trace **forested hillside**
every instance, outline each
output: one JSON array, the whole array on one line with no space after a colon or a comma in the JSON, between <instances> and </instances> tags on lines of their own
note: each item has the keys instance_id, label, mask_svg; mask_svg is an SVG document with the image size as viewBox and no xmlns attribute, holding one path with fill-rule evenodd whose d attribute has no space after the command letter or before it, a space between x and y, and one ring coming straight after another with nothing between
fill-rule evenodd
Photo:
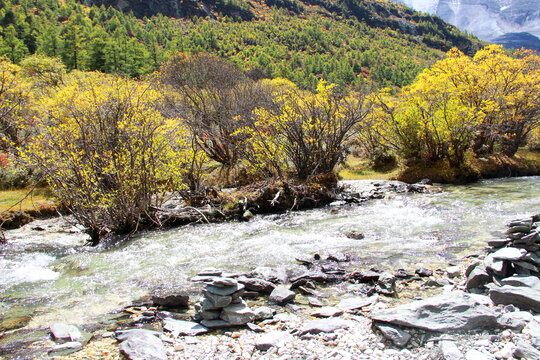
<instances>
[{"instance_id":1,"label":"forested hillside","mask_svg":"<svg viewBox=\"0 0 540 360\"><path fill-rule=\"evenodd\" d=\"M34 53L61 58L67 69L91 70L124 74L135 77L153 72L171 55L181 52L191 53L206 52L227 59L255 78L268 77L286 77L304 88L314 89L321 78L340 85L356 87L368 83L380 87L391 85L401 87L410 83L421 70L443 57L444 52L455 46L471 56L479 47L479 41L463 34L438 18L414 12L400 5L376 1L307 0L303 1L288 0L244 1L240 0L160 2L150 0L140 2L90 1L90 6L71 0L0 0L0 53L15 63Z\"/></svg>"}]
</instances>

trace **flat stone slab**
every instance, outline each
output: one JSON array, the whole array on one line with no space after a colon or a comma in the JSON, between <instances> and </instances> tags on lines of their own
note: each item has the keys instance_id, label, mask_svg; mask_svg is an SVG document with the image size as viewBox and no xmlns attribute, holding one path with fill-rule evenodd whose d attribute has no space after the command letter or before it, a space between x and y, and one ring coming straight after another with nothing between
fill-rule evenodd
<instances>
[{"instance_id":1,"label":"flat stone slab","mask_svg":"<svg viewBox=\"0 0 540 360\"><path fill-rule=\"evenodd\" d=\"M277 286L272 292L269 297L269 302L278 304L279 305L283 305L293 301L296 297L296 293L290 290L283 286Z\"/></svg>"},{"instance_id":2,"label":"flat stone slab","mask_svg":"<svg viewBox=\"0 0 540 360\"><path fill-rule=\"evenodd\" d=\"M254 308L255 320L264 320L273 318L276 311L272 308L265 306Z\"/></svg>"},{"instance_id":3,"label":"flat stone slab","mask_svg":"<svg viewBox=\"0 0 540 360\"><path fill-rule=\"evenodd\" d=\"M525 256L527 252L525 249L521 249L510 247L505 247L507 248L502 248L493 253L492 254L493 258L496 259L513 261L517 261L521 259Z\"/></svg>"},{"instance_id":4,"label":"flat stone slab","mask_svg":"<svg viewBox=\"0 0 540 360\"><path fill-rule=\"evenodd\" d=\"M237 283L236 285L224 287L220 287L211 285L207 285L205 288L205 291L209 292L216 295L223 296L229 296L239 291L241 291L245 289L244 285L240 284Z\"/></svg>"},{"instance_id":5,"label":"flat stone slab","mask_svg":"<svg viewBox=\"0 0 540 360\"><path fill-rule=\"evenodd\" d=\"M441 341L439 345L441 350L442 355L444 360L463 360L465 359L463 354L459 349L455 343L454 341Z\"/></svg>"},{"instance_id":6,"label":"flat stone slab","mask_svg":"<svg viewBox=\"0 0 540 360\"><path fill-rule=\"evenodd\" d=\"M275 284L278 283L284 284L288 282L289 278L285 269L283 268L277 268L265 267L261 266L256 268L249 274L253 277L263 279L270 282Z\"/></svg>"},{"instance_id":7,"label":"flat stone slab","mask_svg":"<svg viewBox=\"0 0 540 360\"><path fill-rule=\"evenodd\" d=\"M294 342L294 337L290 333L283 331L275 331L267 334L263 335L256 340L255 346L257 350L262 351L266 351L273 347L280 347L284 345L289 342Z\"/></svg>"},{"instance_id":8,"label":"flat stone slab","mask_svg":"<svg viewBox=\"0 0 540 360\"><path fill-rule=\"evenodd\" d=\"M152 302L157 306L161 306L171 308L185 308L189 306L189 295L185 293L171 294L167 294L160 291L156 291L152 296Z\"/></svg>"},{"instance_id":9,"label":"flat stone slab","mask_svg":"<svg viewBox=\"0 0 540 360\"><path fill-rule=\"evenodd\" d=\"M311 321L304 326L300 331L300 335L309 334L327 333L331 333L339 329L346 329L350 327L349 321L337 318L331 318L325 319L315 320Z\"/></svg>"},{"instance_id":10,"label":"flat stone slab","mask_svg":"<svg viewBox=\"0 0 540 360\"><path fill-rule=\"evenodd\" d=\"M274 290L275 286L274 284L268 281L261 279L257 278L253 278L241 277L237 280L244 285L246 289L250 291L254 291L264 293L270 293Z\"/></svg>"},{"instance_id":11,"label":"flat stone slab","mask_svg":"<svg viewBox=\"0 0 540 360\"><path fill-rule=\"evenodd\" d=\"M216 276L210 283L210 285L218 287L230 287L235 286L238 284L237 280L231 278L217 277Z\"/></svg>"},{"instance_id":12,"label":"flat stone slab","mask_svg":"<svg viewBox=\"0 0 540 360\"><path fill-rule=\"evenodd\" d=\"M375 327L380 331L386 339L390 340L397 346L401 348L405 347L410 339L411 335L404 331L396 327L391 326L386 324L376 324Z\"/></svg>"},{"instance_id":13,"label":"flat stone slab","mask_svg":"<svg viewBox=\"0 0 540 360\"><path fill-rule=\"evenodd\" d=\"M360 309L366 306L368 306L374 303L378 300L378 295L374 295L370 297L354 297L342 299L337 306L339 308L345 311L350 311Z\"/></svg>"},{"instance_id":14,"label":"flat stone slab","mask_svg":"<svg viewBox=\"0 0 540 360\"><path fill-rule=\"evenodd\" d=\"M328 306L324 306L320 308L311 313L311 316L327 318L329 317L333 317L338 316L343 314L343 310L339 309L335 307Z\"/></svg>"},{"instance_id":15,"label":"flat stone slab","mask_svg":"<svg viewBox=\"0 0 540 360\"><path fill-rule=\"evenodd\" d=\"M80 331L76 326L63 323L53 323L50 327L51 334L55 340L69 340L75 342L81 340L83 337Z\"/></svg>"},{"instance_id":16,"label":"flat stone slab","mask_svg":"<svg viewBox=\"0 0 540 360\"><path fill-rule=\"evenodd\" d=\"M540 290L535 289L533 288L505 285L501 287L495 287L490 290L489 295L493 302L497 304L503 304L505 305L512 304L522 309L532 310L536 312L540 312Z\"/></svg>"},{"instance_id":17,"label":"flat stone slab","mask_svg":"<svg viewBox=\"0 0 540 360\"><path fill-rule=\"evenodd\" d=\"M139 331L126 331L121 333L117 338L122 341L120 345L120 352L126 356L130 360L167 360L166 349L162 342L156 334L156 332L147 330L137 329Z\"/></svg>"},{"instance_id":18,"label":"flat stone slab","mask_svg":"<svg viewBox=\"0 0 540 360\"><path fill-rule=\"evenodd\" d=\"M411 327L440 332L456 330L470 330L482 328L487 328L496 326L497 314L485 306L480 304L473 298L461 292L450 293L414 302L393 308L381 310L371 313L370 316L373 320Z\"/></svg>"},{"instance_id":19,"label":"flat stone slab","mask_svg":"<svg viewBox=\"0 0 540 360\"><path fill-rule=\"evenodd\" d=\"M244 325L255 320L255 313L247 306L245 302L237 304L233 304L223 308L220 318L225 321L233 325Z\"/></svg>"},{"instance_id":20,"label":"flat stone slab","mask_svg":"<svg viewBox=\"0 0 540 360\"><path fill-rule=\"evenodd\" d=\"M172 333L175 337L180 335L185 336L194 336L206 333L210 330L207 328L197 323L182 320L178 320L170 318L165 318L163 324L163 328L168 331Z\"/></svg>"},{"instance_id":21,"label":"flat stone slab","mask_svg":"<svg viewBox=\"0 0 540 360\"><path fill-rule=\"evenodd\" d=\"M233 325L225 321L220 319L217 319L213 320L205 320L201 321L201 325L205 327L214 329L217 328L225 328L230 327Z\"/></svg>"}]
</instances>

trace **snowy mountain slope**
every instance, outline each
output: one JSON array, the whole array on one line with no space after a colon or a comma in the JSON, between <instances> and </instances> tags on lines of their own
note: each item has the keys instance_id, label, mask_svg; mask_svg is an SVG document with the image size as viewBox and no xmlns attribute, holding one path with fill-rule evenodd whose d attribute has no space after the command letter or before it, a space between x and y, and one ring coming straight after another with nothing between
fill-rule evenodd
<instances>
[{"instance_id":1,"label":"snowy mountain slope","mask_svg":"<svg viewBox=\"0 0 540 360\"><path fill-rule=\"evenodd\" d=\"M489 41L508 33L520 33L527 32L540 38L540 0L392 0L395 2L402 3L417 10L438 15L444 20L455 25L462 30L468 31L483 40Z\"/></svg>"}]
</instances>

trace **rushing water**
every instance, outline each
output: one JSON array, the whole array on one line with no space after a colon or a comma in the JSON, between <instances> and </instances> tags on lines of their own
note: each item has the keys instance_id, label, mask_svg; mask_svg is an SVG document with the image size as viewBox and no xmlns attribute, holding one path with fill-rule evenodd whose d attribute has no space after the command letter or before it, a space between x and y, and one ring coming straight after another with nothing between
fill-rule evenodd
<instances>
[{"instance_id":1,"label":"rushing water","mask_svg":"<svg viewBox=\"0 0 540 360\"><path fill-rule=\"evenodd\" d=\"M212 267L234 271L244 271L260 266L276 266L295 267L295 257L308 257L316 253L348 252L357 256L361 268L372 264L393 269L400 267L413 268L421 263L437 265L481 249L493 231L502 230L508 220L540 212L540 176L485 181L465 186L444 186L442 192L430 194L392 194L382 200L372 200L361 205L328 207L320 209L269 216L259 216L249 222L189 226L165 231L144 233L125 243L95 248L83 246L85 236L68 231L71 226L62 227L59 220L32 223L21 229L7 232L9 243L0 247L0 321L26 315L32 317L27 328L37 328L59 320L74 324L91 322L160 286L183 288L189 286L189 278L203 268ZM353 229L366 235L363 240L348 239L344 234ZM370 184L355 180L349 185L362 189Z\"/></svg>"}]
</instances>

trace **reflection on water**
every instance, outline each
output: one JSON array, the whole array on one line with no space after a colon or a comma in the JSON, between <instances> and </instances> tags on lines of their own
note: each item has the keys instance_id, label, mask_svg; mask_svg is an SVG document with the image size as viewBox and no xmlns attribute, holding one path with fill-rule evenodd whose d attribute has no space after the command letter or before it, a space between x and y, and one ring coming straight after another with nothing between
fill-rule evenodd
<instances>
[{"instance_id":1,"label":"reflection on water","mask_svg":"<svg viewBox=\"0 0 540 360\"><path fill-rule=\"evenodd\" d=\"M482 248L493 230L501 230L509 219L530 215L540 211L540 176L486 181L466 186L444 186L443 192L434 194L394 194L383 200L371 201L358 206L339 207L337 211L329 208L286 214L257 217L248 223L231 223L190 226L166 231L144 233L124 244L108 249L83 247L84 236L63 231L38 232L32 229L33 225L7 233L11 242L0 250L0 317L8 318L21 315L24 310L33 317L28 327L37 327L58 320L76 323L92 321L107 312L116 309L145 294L154 287L184 288L189 285L188 278L203 268L213 267L238 271L247 270L261 265L295 267L295 257L306 257L315 253L344 252L353 253L363 265L378 264L381 268L414 267L417 263L438 264ZM363 240L348 239L344 234L353 229L366 235ZM357 181L348 183L360 190L368 186L367 182Z\"/></svg>"}]
</instances>

